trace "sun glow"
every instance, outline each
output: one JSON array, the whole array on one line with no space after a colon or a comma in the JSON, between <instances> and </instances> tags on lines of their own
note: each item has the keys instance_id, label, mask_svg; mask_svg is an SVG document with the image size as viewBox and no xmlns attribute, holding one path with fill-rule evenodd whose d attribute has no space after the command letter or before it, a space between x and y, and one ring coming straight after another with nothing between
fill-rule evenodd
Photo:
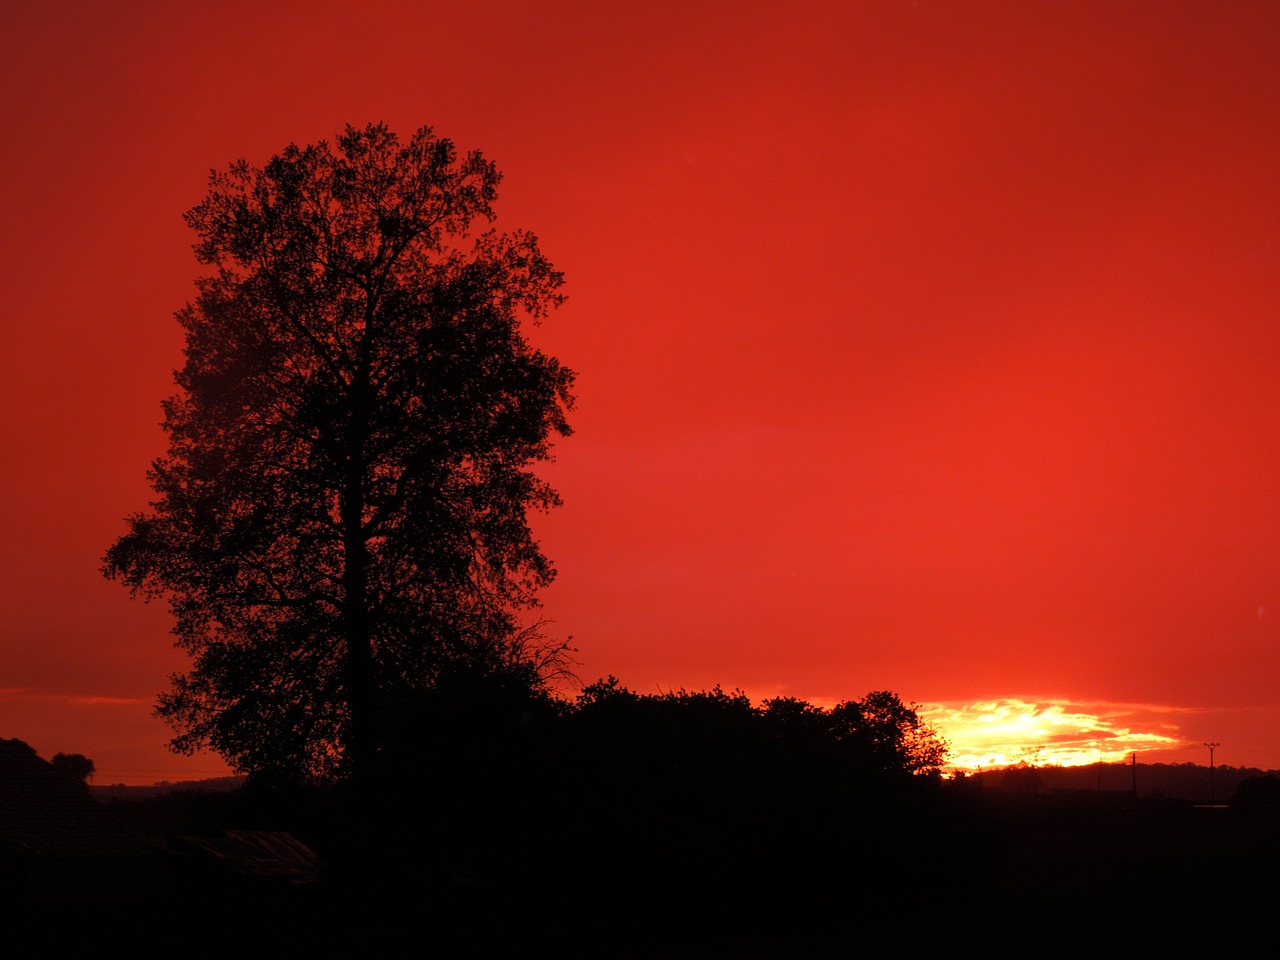
<instances>
[{"instance_id":1,"label":"sun glow","mask_svg":"<svg viewBox=\"0 0 1280 960\"><path fill-rule=\"evenodd\" d=\"M1120 761L1132 754L1175 747L1181 743L1177 726L1169 722L1168 708L1127 704L1084 704L1065 701L1009 698L965 703L935 704L922 707L920 713L951 744L951 767L967 770L1007 766L1022 763L1073 766Z\"/></svg>"}]
</instances>

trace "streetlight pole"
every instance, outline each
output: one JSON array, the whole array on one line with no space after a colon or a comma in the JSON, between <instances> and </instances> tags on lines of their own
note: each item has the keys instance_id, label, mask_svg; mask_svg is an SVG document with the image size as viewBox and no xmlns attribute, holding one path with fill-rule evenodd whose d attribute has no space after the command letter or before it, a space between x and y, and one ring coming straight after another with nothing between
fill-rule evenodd
<instances>
[{"instance_id":1,"label":"streetlight pole","mask_svg":"<svg viewBox=\"0 0 1280 960\"><path fill-rule=\"evenodd\" d=\"M1204 742L1204 746L1208 747L1210 754L1210 804L1214 805L1215 801L1214 796L1214 749L1222 744L1219 742Z\"/></svg>"}]
</instances>

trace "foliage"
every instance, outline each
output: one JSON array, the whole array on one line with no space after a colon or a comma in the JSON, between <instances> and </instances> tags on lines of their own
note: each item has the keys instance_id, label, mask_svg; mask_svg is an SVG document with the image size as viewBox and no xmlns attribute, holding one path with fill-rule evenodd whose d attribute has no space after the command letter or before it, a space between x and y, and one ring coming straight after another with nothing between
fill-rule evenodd
<instances>
[{"instance_id":1,"label":"foliage","mask_svg":"<svg viewBox=\"0 0 1280 960\"><path fill-rule=\"evenodd\" d=\"M1004 770L1001 779L1001 788L1009 793L1019 795L1033 795L1039 793L1043 787L1043 779L1042 768L1025 762L1021 762Z\"/></svg>"},{"instance_id":2,"label":"foliage","mask_svg":"<svg viewBox=\"0 0 1280 960\"><path fill-rule=\"evenodd\" d=\"M946 743L929 724L919 718L915 705L904 704L897 695L887 691L875 691L858 701L847 701L836 706L830 713L837 739L855 744L868 753L878 768L886 772L899 771L911 774L934 774L946 761L949 751Z\"/></svg>"},{"instance_id":3,"label":"foliage","mask_svg":"<svg viewBox=\"0 0 1280 960\"><path fill-rule=\"evenodd\" d=\"M1246 811L1266 811L1272 813L1280 809L1280 778L1274 774L1258 775L1241 780L1236 788L1232 802L1233 808Z\"/></svg>"},{"instance_id":4,"label":"foliage","mask_svg":"<svg viewBox=\"0 0 1280 960\"><path fill-rule=\"evenodd\" d=\"M947 760L949 747L932 726L920 718L914 704L906 704L893 692L873 691L860 700L843 701L829 710L792 698L776 698L764 702L763 710L791 750L836 748L851 762L869 771L881 774L936 775Z\"/></svg>"},{"instance_id":5,"label":"foliage","mask_svg":"<svg viewBox=\"0 0 1280 960\"><path fill-rule=\"evenodd\" d=\"M50 762L55 771L68 779L78 783L85 784L95 771L95 765L93 761L81 754L75 754L57 753L52 757Z\"/></svg>"},{"instance_id":6,"label":"foliage","mask_svg":"<svg viewBox=\"0 0 1280 960\"><path fill-rule=\"evenodd\" d=\"M907 705L892 691L874 691L860 700L848 700L829 710L792 697L771 698L756 708L742 691L726 692L717 686L713 690L693 693L682 690L652 695L637 695L611 676L585 687L577 700L577 713L615 726L615 736L644 734L650 744L657 735L669 744L677 739L686 743L698 736L718 740L726 749L736 750L747 744L758 751L770 743L777 754L792 758L828 754L847 768L880 775L935 775L948 757L948 745L927 722L920 719L914 705Z\"/></svg>"},{"instance_id":7,"label":"foliage","mask_svg":"<svg viewBox=\"0 0 1280 960\"><path fill-rule=\"evenodd\" d=\"M165 598L176 616L175 637L194 663L159 700L158 711L176 730L175 750L213 747L241 771L267 771L297 779L325 779L373 766L393 719L382 707L429 688L444 674L522 673L533 684L562 666L564 648L519 630L520 619L555 573L528 529L527 510L556 506L557 494L529 468L549 458L551 438L567 434L573 373L526 342L521 323L540 319L561 302L561 279L528 233L487 230L500 177L492 163L422 129L404 143L383 125L372 125L312 146L291 145L260 169L241 159L211 176L207 197L187 214L199 261L212 269L198 284L198 298L176 315L186 333L185 365L176 376L179 393L163 404L169 451L149 471L156 499L107 553L104 571L146 598Z\"/></svg>"}]
</instances>

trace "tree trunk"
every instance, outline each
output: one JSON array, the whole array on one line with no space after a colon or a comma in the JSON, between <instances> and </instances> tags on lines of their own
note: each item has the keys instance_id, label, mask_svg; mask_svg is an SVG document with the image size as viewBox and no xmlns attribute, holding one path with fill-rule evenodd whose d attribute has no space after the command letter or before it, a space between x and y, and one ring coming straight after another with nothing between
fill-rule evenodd
<instances>
[{"instance_id":1,"label":"tree trunk","mask_svg":"<svg viewBox=\"0 0 1280 960\"><path fill-rule=\"evenodd\" d=\"M372 646L367 601L367 557L358 518L354 525L344 517L345 534L344 538L345 558L344 583L346 598L344 617L347 652L346 670L348 721L346 750L349 757L349 775L358 792L369 776L377 746Z\"/></svg>"},{"instance_id":2,"label":"tree trunk","mask_svg":"<svg viewBox=\"0 0 1280 960\"><path fill-rule=\"evenodd\" d=\"M367 428L367 367L362 363L351 387L351 416L341 509L344 547L344 567L343 574L345 601L343 616L347 648L346 677L349 728L345 747L349 756L348 775L357 798L365 792L376 760L377 742L377 710L368 591L368 560L364 532L365 435Z\"/></svg>"}]
</instances>

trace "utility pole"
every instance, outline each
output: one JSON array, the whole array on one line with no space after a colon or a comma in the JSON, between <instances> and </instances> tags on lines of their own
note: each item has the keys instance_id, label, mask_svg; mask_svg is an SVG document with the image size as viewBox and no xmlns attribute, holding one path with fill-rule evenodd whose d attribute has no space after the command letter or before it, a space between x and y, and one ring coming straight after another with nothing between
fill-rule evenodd
<instances>
[{"instance_id":1,"label":"utility pole","mask_svg":"<svg viewBox=\"0 0 1280 960\"><path fill-rule=\"evenodd\" d=\"M1204 742L1204 746L1208 748L1210 753L1210 804L1214 805L1215 801L1214 792L1214 749L1222 744L1219 742Z\"/></svg>"}]
</instances>

